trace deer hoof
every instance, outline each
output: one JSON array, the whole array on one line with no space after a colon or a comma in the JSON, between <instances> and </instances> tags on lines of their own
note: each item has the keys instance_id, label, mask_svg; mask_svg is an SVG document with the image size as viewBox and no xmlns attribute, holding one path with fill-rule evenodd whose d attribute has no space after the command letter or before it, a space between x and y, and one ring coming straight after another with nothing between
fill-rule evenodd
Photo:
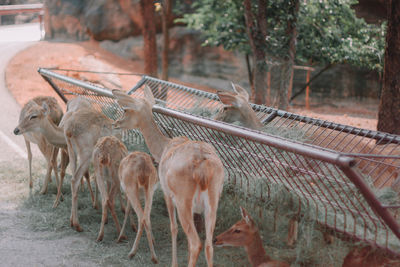
<instances>
[{"instance_id":1,"label":"deer hoof","mask_svg":"<svg viewBox=\"0 0 400 267\"><path fill-rule=\"evenodd\" d=\"M158 264L158 259L156 257L152 257L152 261L154 264Z\"/></svg>"},{"instance_id":2,"label":"deer hoof","mask_svg":"<svg viewBox=\"0 0 400 267\"><path fill-rule=\"evenodd\" d=\"M82 232L83 230L78 223L77 225L75 225L73 226L77 232Z\"/></svg>"},{"instance_id":3,"label":"deer hoof","mask_svg":"<svg viewBox=\"0 0 400 267\"><path fill-rule=\"evenodd\" d=\"M125 235L121 235L123 236L119 236L117 240L118 244L119 243L123 241L126 241L127 240L127 236Z\"/></svg>"},{"instance_id":4,"label":"deer hoof","mask_svg":"<svg viewBox=\"0 0 400 267\"><path fill-rule=\"evenodd\" d=\"M53 208L57 208L59 204L59 201L57 200L55 200L53 204Z\"/></svg>"},{"instance_id":5,"label":"deer hoof","mask_svg":"<svg viewBox=\"0 0 400 267\"><path fill-rule=\"evenodd\" d=\"M39 193L39 194L43 195L47 193L47 188L43 188Z\"/></svg>"},{"instance_id":6,"label":"deer hoof","mask_svg":"<svg viewBox=\"0 0 400 267\"><path fill-rule=\"evenodd\" d=\"M103 235L99 236L98 236L96 240L97 242L101 242L103 239Z\"/></svg>"},{"instance_id":7,"label":"deer hoof","mask_svg":"<svg viewBox=\"0 0 400 267\"><path fill-rule=\"evenodd\" d=\"M130 259L134 257L135 255L135 253L130 253L128 256Z\"/></svg>"}]
</instances>

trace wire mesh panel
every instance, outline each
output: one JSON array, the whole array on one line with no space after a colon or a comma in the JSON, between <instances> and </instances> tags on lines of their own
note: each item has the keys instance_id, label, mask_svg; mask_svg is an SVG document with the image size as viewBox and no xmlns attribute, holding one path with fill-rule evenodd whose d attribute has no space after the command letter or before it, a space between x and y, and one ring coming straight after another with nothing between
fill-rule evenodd
<instances>
[{"instance_id":1,"label":"wire mesh panel","mask_svg":"<svg viewBox=\"0 0 400 267\"><path fill-rule=\"evenodd\" d=\"M395 203L388 203L386 196L382 197L372 185L373 181L369 176L355 171L354 166L360 167L359 156L356 161L353 153L343 153L269 134L196 116L175 110L184 106L188 108L191 102L187 99L189 95L176 94L175 101L167 101L160 96L165 93L166 87L171 88L169 82L158 86L167 86L160 90L152 89L160 104L154 107L153 112L156 122L163 133L171 138L184 135L194 140L201 140L211 144L215 147L226 169L227 185L231 186L235 193L261 205L269 199L273 192L280 192L298 204L292 206L293 214L301 214L335 230L390 250L400 254L400 229L395 217ZM96 108L115 120L121 116L122 110L115 101L110 91L69 77L47 71L40 72L65 99L80 95L89 98ZM146 149L143 138L137 130L131 130L124 133L123 139L131 150ZM293 131L304 131L304 127L299 127L301 123L308 126L309 123L280 116L281 125L276 125L277 129L289 128L289 121L297 122ZM205 106L216 108L221 105L214 96L207 93L203 96L195 91L196 96L202 98ZM143 79L134 91L133 97L141 97L142 91L137 89L144 84ZM358 138L363 138L344 129L342 132ZM390 166L398 170L395 156ZM330 129L317 124L318 129ZM175 105L174 109L169 108L170 102ZM313 132L307 139L312 141ZM366 140L377 140L368 136ZM361 155L369 159L367 155Z\"/></svg>"},{"instance_id":2,"label":"wire mesh panel","mask_svg":"<svg viewBox=\"0 0 400 267\"><path fill-rule=\"evenodd\" d=\"M369 130L362 129L350 126L312 118L260 105L251 104L259 119L264 125L263 130L286 138L297 140L324 148L346 153L357 159L356 165L360 171L371 179L375 187L382 188L387 186L400 187L400 136ZM216 94L207 92L161 80L147 76L143 76L142 80L134 87L130 91L131 94L141 97L144 84L147 84L152 90L158 104L166 107L199 115L208 115L214 113L223 106Z\"/></svg>"}]
</instances>

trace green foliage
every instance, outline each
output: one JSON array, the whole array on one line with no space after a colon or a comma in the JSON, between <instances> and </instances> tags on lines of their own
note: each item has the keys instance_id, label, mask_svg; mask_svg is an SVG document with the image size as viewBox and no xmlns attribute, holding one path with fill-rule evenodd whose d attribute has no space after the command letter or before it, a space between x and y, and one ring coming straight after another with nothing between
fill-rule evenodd
<instances>
[{"instance_id":1,"label":"green foliage","mask_svg":"<svg viewBox=\"0 0 400 267\"><path fill-rule=\"evenodd\" d=\"M310 0L306 2L300 0L300 7L297 16L297 25L296 63L303 64L308 62L321 63L348 63L356 66L383 71L383 57L385 41L385 23L379 26L367 24L364 20L356 17L351 5L357 1L351 0ZM222 46L227 50L234 50L250 54L250 49L246 32L243 2L242 0L228 0L224 1L210 0L198 0L193 5L194 13L186 14L178 21L186 23L188 27L201 31L205 38L204 45ZM268 33L265 44L265 50L271 56L282 59L288 54L288 37L286 32L288 21L293 19L294 1L270 0L266 9L268 28ZM254 0L253 6L255 13L258 8Z\"/></svg>"},{"instance_id":2,"label":"green foliage","mask_svg":"<svg viewBox=\"0 0 400 267\"><path fill-rule=\"evenodd\" d=\"M381 71L383 67L383 57L385 41L385 31L386 25L377 26L368 24L362 19L356 18L354 10L349 7L355 2L351 0L322 1L312 0L306 5L302 5L299 12L298 21L297 56L297 60L304 62L311 60L315 62L328 63L348 63L352 65L374 69Z\"/></svg>"}]
</instances>

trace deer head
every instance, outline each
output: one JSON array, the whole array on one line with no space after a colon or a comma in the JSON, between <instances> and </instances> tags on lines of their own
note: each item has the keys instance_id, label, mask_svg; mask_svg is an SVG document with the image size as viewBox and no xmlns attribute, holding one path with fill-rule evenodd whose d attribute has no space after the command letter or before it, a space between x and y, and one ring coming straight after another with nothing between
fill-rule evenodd
<instances>
[{"instance_id":1,"label":"deer head","mask_svg":"<svg viewBox=\"0 0 400 267\"><path fill-rule=\"evenodd\" d=\"M139 128L144 118L152 119L152 107L155 103L155 100L150 88L145 84L144 93L144 99L138 99L130 97L126 93L119 90L114 89L113 94L117 99L119 105L123 108L124 112L123 116L114 123L113 125L115 129L126 129Z\"/></svg>"},{"instance_id":2,"label":"deer head","mask_svg":"<svg viewBox=\"0 0 400 267\"><path fill-rule=\"evenodd\" d=\"M19 122L18 126L14 130L14 135L20 135L30 131L40 131L41 122L50 114L50 109L48 105L44 102L40 105L39 105L33 101L29 101L25 107L26 109L20 115Z\"/></svg>"},{"instance_id":3,"label":"deer head","mask_svg":"<svg viewBox=\"0 0 400 267\"><path fill-rule=\"evenodd\" d=\"M256 129L261 129L262 125L249 103L249 95L245 89L240 86L236 84L231 83L234 92L219 91L217 94L219 98L224 105L220 111L212 119L218 120L229 123L239 122L245 127Z\"/></svg>"},{"instance_id":4,"label":"deer head","mask_svg":"<svg viewBox=\"0 0 400 267\"><path fill-rule=\"evenodd\" d=\"M231 228L219 235L214 239L214 244L221 247L224 246L232 246L236 247L249 245L254 239L254 235L258 233L258 229L254 221L243 207L240 207L242 218L241 220L234 224Z\"/></svg>"}]
</instances>

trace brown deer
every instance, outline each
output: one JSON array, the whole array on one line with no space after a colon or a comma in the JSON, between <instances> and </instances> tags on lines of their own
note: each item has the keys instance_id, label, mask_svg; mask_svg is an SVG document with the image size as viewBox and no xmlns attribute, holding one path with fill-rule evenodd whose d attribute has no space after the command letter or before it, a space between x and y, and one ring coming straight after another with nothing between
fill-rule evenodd
<instances>
[{"instance_id":1,"label":"brown deer","mask_svg":"<svg viewBox=\"0 0 400 267\"><path fill-rule=\"evenodd\" d=\"M57 149L52 153L57 153L59 148L62 148L61 161L61 165L60 180L58 184L56 200L53 205L54 209L59 204L59 200L63 196L61 191L65 175L65 171L69 160L68 156L66 139L64 135L63 124L71 115L74 112L79 108L84 108L88 107L85 99L78 97L69 101L67 107L67 112L60 121L59 126L53 122L51 115L51 107L45 102L41 103L41 105L35 103L31 103L28 111L26 111L25 117L20 124L19 128L17 126L16 130L21 129L25 132L28 132L34 134L39 134L45 138L45 140ZM93 192L91 188L88 173L86 173L85 176L87 180L90 193L93 202L94 200ZM57 172L57 167L54 163L53 169ZM56 158L56 154L52 156ZM72 106L72 111L70 108Z\"/></svg>"},{"instance_id":2,"label":"brown deer","mask_svg":"<svg viewBox=\"0 0 400 267\"><path fill-rule=\"evenodd\" d=\"M107 218L107 207L109 208L117 229L118 234L120 234L121 230L115 210L115 196L119 191L120 183L118 173L119 165L121 161L128 153L127 149L123 143L117 138L113 136L106 136L99 139L96 144L93 151L93 167L94 165L96 183L100 192L102 203L102 217L100 230L96 241L101 241L104 236L104 228Z\"/></svg>"},{"instance_id":3,"label":"brown deer","mask_svg":"<svg viewBox=\"0 0 400 267\"><path fill-rule=\"evenodd\" d=\"M130 206L132 206L136 213L138 218L138 224L139 226L135 240L129 255L130 258L136 254L142 233L143 233L143 227L146 231L148 241L152 256L153 264L158 262L156 254L154 250L154 243L151 225L150 216L151 212L153 195L158 181L157 171L153 164L151 156L144 152L136 151L125 157L121 162L119 168L119 177L121 186L126 195L127 199L125 217L118 241L122 239L128 215L130 211ZM145 196L145 205L143 210L139 197L141 188Z\"/></svg>"},{"instance_id":4,"label":"brown deer","mask_svg":"<svg viewBox=\"0 0 400 267\"><path fill-rule=\"evenodd\" d=\"M234 92L218 91L217 94L219 98L224 105L219 111L218 113L213 116L213 119L218 120L229 123L240 122L242 126L253 129L260 130L263 126L256 114L249 103L249 95L247 91L239 85L231 83Z\"/></svg>"},{"instance_id":5,"label":"brown deer","mask_svg":"<svg viewBox=\"0 0 400 267\"><path fill-rule=\"evenodd\" d=\"M172 139L164 136L158 128L153 117L152 108L155 102L150 87L144 86L144 99L136 99L129 96L124 92L117 90L113 90L113 94L125 112L122 118L116 122L114 126L126 129L136 128L140 130L152 155L159 164L158 171L160 182L164 195L170 219L172 242L172 266L178 266L177 257L177 234L178 230L175 209L176 208L180 222L188 240L189 256L188 266L195 266L202 247L201 241L195 228L193 217L194 212L204 211L206 229L205 252L208 266L213 266L213 249L212 238L215 226L216 216L219 198L222 190L224 179L224 169L221 161L213 147L208 143L190 140L186 137L176 137Z\"/></svg>"},{"instance_id":6,"label":"brown deer","mask_svg":"<svg viewBox=\"0 0 400 267\"><path fill-rule=\"evenodd\" d=\"M56 125L62 120L63 112L61 108L54 97L42 96L38 96L27 102L23 107L20 114L18 126L14 130L14 135L23 135L24 137L28 155L29 171L29 186L31 189L33 185L32 176L32 167L31 169L32 157L30 143L34 143L38 145L39 149L45 157L47 164L47 169L44 184L39 194L44 194L47 192L48 184L51 179L51 172L53 169L58 183L57 160L58 149L54 148L41 132L33 132L29 130L29 127L34 124L40 114L36 114L36 107L45 104L48 108L49 119Z\"/></svg>"},{"instance_id":7,"label":"brown deer","mask_svg":"<svg viewBox=\"0 0 400 267\"><path fill-rule=\"evenodd\" d=\"M247 253L250 262L252 266L257 267L263 266L264 267L289 267L290 265L285 262L273 260L266 254L259 231L257 226L246 210L244 208L240 207L242 219L236 223L229 229L216 237L214 240L214 244L217 246L225 246L244 247Z\"/></svg>"},{"instance_id":8,"label":"brown deer","mask_svg":"<svg viewBox=\"0 0 400 267\"><path fill-rule=\"evenodd\" d=\"M355 248L350 251L345 257L343 262L342 267L400 267L400 262L399 258L395 258L377 249L370 246L368 246L361 248Z\"/></svg>"},{"instance_id":9,"label":"brown deer","mask_svg":"<svg viewBox=\"0 0 400 267\"><path fill-rule=\"evenodd\" d=\"M99 138L115 134L117 135L121 132L113 132L112 125L113 121L100 112L93 109L84 108L76 111L64 122L64 136L65 134L67 144L69 157L73 174L71 181L72 202L70 222L72 227L74 227L78 232L83 231L79 224L77 213L78 195L77 196L80 182L84 174L88 172L93 150Z\"/></svg>"}]
</instances>

